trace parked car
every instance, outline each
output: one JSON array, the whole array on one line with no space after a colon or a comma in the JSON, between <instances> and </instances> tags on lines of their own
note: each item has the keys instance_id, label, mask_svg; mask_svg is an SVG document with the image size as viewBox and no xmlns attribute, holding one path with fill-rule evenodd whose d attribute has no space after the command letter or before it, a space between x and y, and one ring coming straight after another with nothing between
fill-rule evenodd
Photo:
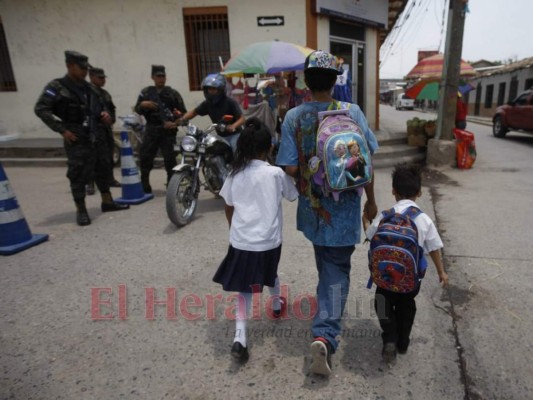
<instances>
[{"instance_id":1,"label":"parked car","mask_svg":"<svg viewBox=\"0 0 533 400\"><path fill-rule=\"evenodd\" d=\"M498 107L493 118L493 135L499 138L503 138L509 130L520 130L533 133L533 88L523 92L514 100L504 105Z\"/></svg>"},{"instance_id":2,"label":"parked car","mask_svg":"<svg viewBox=\"0 0 533 400\"><path fill-rule=\"evenodd\" d=\"M406 94L401 94L397 97L396 104L396 110L408 109L413 110L414 108L414 99L409 98Z\"/></svg>"}]
</instances>

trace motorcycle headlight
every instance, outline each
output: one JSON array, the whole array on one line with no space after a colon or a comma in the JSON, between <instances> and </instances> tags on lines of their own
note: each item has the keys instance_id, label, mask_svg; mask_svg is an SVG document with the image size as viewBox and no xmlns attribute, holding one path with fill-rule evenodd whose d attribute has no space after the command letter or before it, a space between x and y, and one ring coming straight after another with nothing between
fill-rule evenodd
<instances>
[{"instance_id":1,"label":"motorcycle headlight","mask_svg":"<svg viewBox=\"0 0 533 400\"><path fill-rule=\"evenodd\" d=\"M181 142L181 146L184 151L187 152L193 152L196 148L197 144L197 140L194 138L190 136L184 136Z\"/></svg>"}]
</instances>

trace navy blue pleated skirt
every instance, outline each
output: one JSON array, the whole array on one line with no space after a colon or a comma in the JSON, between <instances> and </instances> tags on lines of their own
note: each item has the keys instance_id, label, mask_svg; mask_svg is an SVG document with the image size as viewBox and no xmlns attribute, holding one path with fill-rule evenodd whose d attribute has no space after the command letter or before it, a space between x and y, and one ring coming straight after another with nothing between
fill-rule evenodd
<instances>
[{"instance_id":1,"label":"navy blue pleated skirt","mask_svg":"<svg viewBox=\"0 0 533 400\"><path fill-rule=\"evenodd\" d=\"M265 251L250 251L235 249L230 245L227 254L213 277L213 281L222 285L225 291L242 292L246 293L250 292L262 292L264 286L274 287L277 276L277 270L281 254L281 245L277 248Z\"/></svg>"}]
</instances>

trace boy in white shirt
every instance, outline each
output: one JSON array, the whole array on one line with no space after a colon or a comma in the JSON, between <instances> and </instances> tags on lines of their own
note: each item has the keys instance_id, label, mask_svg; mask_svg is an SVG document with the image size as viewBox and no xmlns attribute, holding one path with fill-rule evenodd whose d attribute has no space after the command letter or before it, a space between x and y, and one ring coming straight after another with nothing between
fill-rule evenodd
<instances>
[{"instance_id":1,"label":"boy in white shirt","mask_svg":"<svg viewBox=\"0 0 533 400\"><path fill-rule=\"evenodd\" d=\"M420 282L414 292L406 293L396 293L377 287L375 295L375 306L382 332L383 346L382 355L385 362L390 363L395 360L397 352L405 355L410 341L409 337L416 313L416 305L415 298L420 289ZM419 166L414 164L400 164L395 166L392 175L392 192L397 202L393 208L396 213L402 213L410 207L415 207L420 209L414 201L421 196L421 172ZM440 250L443 244L434 223L428 215L422 212L414 220L418 233L418 241L425 253L429 253L436 267L441 285L445 288L448 284L448 276L444 269ZM384 213L380 213L372 222L363 213L363 224L366 235L369 240L374 236Z\"/></svg>"}]
</instances>

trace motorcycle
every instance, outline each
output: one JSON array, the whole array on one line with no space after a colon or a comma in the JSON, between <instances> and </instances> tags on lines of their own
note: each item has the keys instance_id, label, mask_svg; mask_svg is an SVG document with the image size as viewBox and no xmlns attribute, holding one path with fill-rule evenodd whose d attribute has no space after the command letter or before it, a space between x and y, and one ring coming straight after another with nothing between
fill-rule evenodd
<instances>
[{"instance_id":1,"label":"motorcycle","mask_svg":"<svg viewBox=\"0 0 533 400\"><path fill-rule=\"evenodd\" d=\"M173 169L174 173L169 182L166 193L166 206L167 214L172 223L179 227L183 226L189 223L193 217L197 207L199 193L202 186L209 191L217 196L224 182L230 171L233 158L233 153L230 144L218 134L224 132L228 122L232 120L232 115L225 115L220 123L210 125L207 129L201 130L189 122L186 133L177 149L178 165Z\"/></svg>"}]
</instances>

